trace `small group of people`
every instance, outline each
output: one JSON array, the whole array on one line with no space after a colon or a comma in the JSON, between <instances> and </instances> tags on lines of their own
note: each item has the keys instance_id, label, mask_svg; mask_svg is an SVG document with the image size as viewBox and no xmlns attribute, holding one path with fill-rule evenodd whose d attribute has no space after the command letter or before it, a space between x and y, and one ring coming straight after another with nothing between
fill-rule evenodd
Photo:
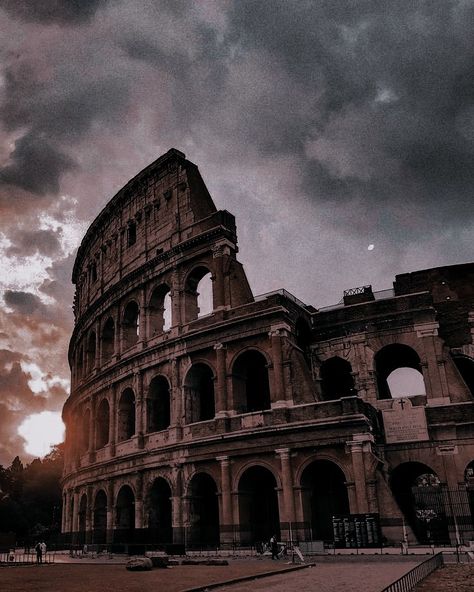
<instances>
[{"instance_id":1,"label":"small group of people","mask_svg":"<svg viewBox=\"0 0 474 592\"><path fill-rule=\"evenodd\" d=\"M34 548L36 552L36 559L38 564L43 563L43 559L44 559L46 555L47 549L46 543L42 540L37 542Z\"/></svg>"}]
</instances>

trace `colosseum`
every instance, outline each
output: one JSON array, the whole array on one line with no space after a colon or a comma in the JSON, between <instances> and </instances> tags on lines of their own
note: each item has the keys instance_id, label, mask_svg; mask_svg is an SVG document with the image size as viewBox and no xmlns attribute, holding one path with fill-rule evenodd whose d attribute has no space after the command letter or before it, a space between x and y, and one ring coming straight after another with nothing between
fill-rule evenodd
<instances>
[{"instance_id":1,"label":"colosseum","mask_svg":"<svg viewBox=\"0 0 474 592\"><path fill-rule=\"evenodd\" d=\"M173 148L137 175L117 193L90 226L79 249L73 270L75 326L68 351L73 383L63 411L66 434L62 529L65 539L79 544L176 546L180 548L252 546L274 534L281 540L297 540L306 548L318 541L337 547L367 547L398 543L405 538L411 543L452 544L474 538L474 264L455 265L397 275L391 289L375 293L369 285L345 291L340 303L324 309L305 304L283 289L255 297L239 262L235 218L227 211L217 210L196 166Z\"/></svg>"}]
</instances>

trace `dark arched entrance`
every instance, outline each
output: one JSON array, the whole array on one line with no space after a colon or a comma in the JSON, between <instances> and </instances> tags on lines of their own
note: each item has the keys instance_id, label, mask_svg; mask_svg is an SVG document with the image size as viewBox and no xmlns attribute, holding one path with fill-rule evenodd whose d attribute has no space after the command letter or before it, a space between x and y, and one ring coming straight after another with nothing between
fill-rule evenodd
<instances>
[{"instance_id":1,"label":"dark arched entrance","mask_svg":"<svg viewBox=\"0 0 474 592\"><path fill-rule=\"evenodd\" d=\"M172 543L172 504L171 499L172 493L169 485L165 479L161 478L157 478L153 483L148 496L148 525L150 542L158 544L168 543Z\"/></svg>"},{"instance_id":2,"label":"dark arched entrance","mask_svg":"<svg viewBox=\"0 0 474 592\"><path fill-rule=\"evenodd\" d=\"M128 543L133 542L135 526L135 499L133 491L128 485L123 485L117 496L116 507L116 514L115 525L114 542L123 543Z\"/></svg>"},{"instance_id":3,"label":"dark arched entrance","mask_svg":"<svg viewBox=\"0 0 474 592\"><path fill-rule=\"evenodd\" d=\"M154 432L164 430L168 428L170 424L170 390L168 380L163 376L155 376L150 383L147 411L148 409L148 432Z\"/></svg>"},{"instance_id":4,"label":"dark arched entrance","mask_svg":"<svg viewBox=\"0 0 474 592\"><path fill-rule=\"evenodd\" d=\"M97 419L96 448L99 449L103 447L108 443L109 439L110 410L108 401L104 398L100 403L97 412Z\"/></svg>"},{"instance_id":5,"label":"dark arched entrance","mask_svg":"<svg viewBox=\"0 0 474 592\"><path fill-rule=\"evenodd\" d=\"M419 462L408 462L400 465L393 471L390 480L391 488L398 505L418 541L424 543L449 544L449 536L442 488L439 478L431 468Z\"/></svg>"},{"instance_id":6,"label":"dark arched entrance","mask_svg":"<svg viewBox=\"0 0 474 592\"><path fill-rule=\"evenodd\" d=\"M238 356L233 366L233 390L234 404L237 412L251 412L270 409L271 405L268 375L267 360L261 353L255 350L248 350Z\"/></svg>"},{"instance_id":7,"label":"dark arched entrance","mask_svg":"<svg viewBox=\"0 0 474 592\"><path fill-rule=\"evenodd\" d=\"M336 356L325 361L321 364L320 371L322 395L324 400L334 400L343 397L353 396L356 394L351 365L348 361Z\"/></svg>"},{"instance_id":8,"label":"dark arched entrance","mask_svg":"<svg viewBox=\"0 0 474 592\"><path fill-rule=\"evenodd\" d=\"M333 517L350 513L345 474L335 463L325 460L317 460L310 464L303 472L301 479L301 483L303 499L303 507L305 522L309 528L309 537L313 540L321 540L332 541L334 537L333 528Z\"/></svg>"},{"instance_id":9,"label":"dark arched entrance","mask_svg":"<svg viewBox=\"0 0 474 592\"><path fill-rule=\"evenodd\" d=\"M130 388L126 388L123 392L120 398L118 409L118 415L117 438L119 442L129 439L135 434L135 396L133 390Z\"/></svg>"},{"instance_id":10,"label":"dark arched entrance","mask_svg":"<svg viewBox=\"0 0 474 592\"><path fill-rule=\"evenodd\" d=\"M280 523L276 480L271 471L261 466L253 466L246 470L240 478L238 487L239 505L240 535L242 544L251 544L262 541L267 541L274 535L280 537Z\"/></svg>"},{"instance_id":11,"label":"dark arched entrance","mask_svg":"<svg viewBox=\"0 0 474 592\"><path fill-rule=\"evenodd\" d=\"M78 544L83 545L86 541L87 516L87 497L85 493L81 496L78 515L78 523L79 528L78 539Z\"/></svg>"},{"instance_id":12,"label":"dark arched entrance","mask_svg":"<svg viewBox=\"0 0 474 592\"><path fill-rule=\"evenodd\" d=\"M213 479L207 474L201 473L194 476L190 484L189 493L189 520L190 524L188 528L187 540L187 544L191 546L215 546L219 544L219 513L217 491L217 487Z\"/></svg>"},{"instance_id":13,"label":"dark arched entrance","mask_svg":"<svg viewBox=\"0 0 474 592\"><path fill-rule=\"evenodd\" d=\"M190 423L209 420L214 418L215 414L214 381L213 373L210 367L202 363L197 363L191 367L186 376L184 385L186 393L186 413L187 423Z\"/></svg>"},{"instance_id":14,"label":"dark arched entrance","mask_svg":"<svg viewBox=\"0 0 474 592\"><path fill-rule=\"evenodd\" d=\"M93 514L93 542L96 544L106 544L107 520L107 497L104 491L100 489L95 498Z\"/></svg>"}]
</instances>

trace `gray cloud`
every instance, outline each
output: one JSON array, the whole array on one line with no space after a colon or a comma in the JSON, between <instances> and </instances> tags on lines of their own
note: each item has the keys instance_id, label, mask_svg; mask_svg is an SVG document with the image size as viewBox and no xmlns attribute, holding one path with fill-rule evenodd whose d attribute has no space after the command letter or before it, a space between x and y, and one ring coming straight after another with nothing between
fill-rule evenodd
<instances>
[{"instance_id":1,"label":"gray cloud","mask_svg":"<svg viewBox=\"0 0 474 592\"><path fill-rule=\"evenodd\" d=\"M65 25L70 24L78 24L86 22L92 19L98 9L107 4L108 0L42 0L38 2L35 0L0 0L0 7L7 11L11 16L28 22L49 23L56 23Z\"/></svg>"},{"instance_id":2,"label":"gray cloud","mask_svg":"<svg viewBox=\"0 0 474 592\"><path fill-rule=\"evenodd\" d=\"M61 228L56 231L52 230L36 230L20 229L9 237L14 242L6 251L7 256L18 256L23 257L32 255L39 253L48 256L56 256L60 254L61 250L61 244L59 239L62 233Z\"/></svg>"},{"instance_id":3,"label":"gray cloud","mask_svg":"<svg viewBox=\"0 0 474 592\"><path fill-rule=\"evenodd\" d=\"M17 312L28 316L41 311L45 308L39 297L29 292L20 291L6 290L4 294L4 299L6 304Z\"/></svg>"}]
</instances>

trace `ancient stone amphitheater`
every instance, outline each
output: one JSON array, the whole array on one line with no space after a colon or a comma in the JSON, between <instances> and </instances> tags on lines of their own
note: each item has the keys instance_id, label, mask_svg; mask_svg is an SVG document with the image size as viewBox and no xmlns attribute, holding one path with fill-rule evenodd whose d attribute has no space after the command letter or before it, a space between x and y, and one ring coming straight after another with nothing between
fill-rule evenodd
<instances>
[{"instance_id":1,"label":"ancient stone amphitheater","mask_svg":"<svg viewBox=\"0 0 474 592\"><path fill-rule=\"evenodd\" d=\"M125 185L92 223L81 244L73 271L75 325L69 352L73 388L62 413L67 427L65 469L63 479L63 535L74 543L201 546L222 548L254 545L274 534L283 540L322 541L337 547L375 546L407 539L411 542L452 543L474 537L474 287L474 263L397 275L392 289L377 293L369 286L346 291L340 304L322 309L304 304L284 289L254 297L238 258L235 218L228 212L217 210L196 167L178 150L170 150Z\"/></svg>"}]
</instances>

